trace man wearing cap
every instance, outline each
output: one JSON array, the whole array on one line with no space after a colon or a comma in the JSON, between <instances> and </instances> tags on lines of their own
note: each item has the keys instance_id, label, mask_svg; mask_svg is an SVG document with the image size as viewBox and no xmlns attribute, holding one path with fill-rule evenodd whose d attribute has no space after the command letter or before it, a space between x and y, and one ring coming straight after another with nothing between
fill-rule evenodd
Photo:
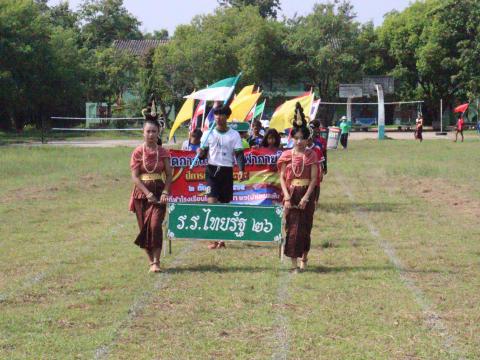
<instances>
[{"instance_id":1,"label":"man wearing cap","mask_svg":"<svg viewBox=\"0 0 480 360\"><path fill-rule=\"evenodd\" d=\"M239 169L238 176L241 182L244 178L245 159L244 157L242 140L238 132L232 129L227 126L227 119L231 114L231 110L229 106L215 107L214 114L216 127L210 132L205 132L202 137L200 150L200 158L206 158L208 155L208 164L206 170L206 180L209 187L208 199L208 203L229 203L233 198L233 167L236 159ZM215 242L209 245L209 249L217 249L225 246L224 242Z\"/></svg>"},{"instance_id":2,"label":"man wearing cap","mask_svg":"<svg viewBox=\"0 0 480 360\"><path fill-rule=\"evenodd\" d=\"M346 116L342 116L340 126L339 126L341 130L340 142L343 148L347 150L348 138L351 125L349 121L347 121L347 117Z\"/></svg>"}]
</instances>

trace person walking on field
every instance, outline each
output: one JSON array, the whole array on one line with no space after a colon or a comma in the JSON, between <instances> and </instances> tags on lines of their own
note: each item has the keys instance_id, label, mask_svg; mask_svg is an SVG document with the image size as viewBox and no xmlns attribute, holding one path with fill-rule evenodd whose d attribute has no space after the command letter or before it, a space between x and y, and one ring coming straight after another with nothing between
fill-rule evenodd
<instances>
[{"instance_id":1,"label":"person walking on field","mask_svg":"<svg viewBox=\"0 0 480 360\"><path fill-rule=\"evenodd\" d=\"M284 254L291 259L292 264L291 271L296 272L306 270L311 241L311 233L315 208L315 188L318 177L318 160L316 152L307 148L307 143L312 133L306 122L301 105L297 102L293 124L292 134L294 141L294 148L283 152L277 163L280 173L280 179L283 196L283 202L285 213L286 244L284 250ZM296 264L300 258L300 267Z\"/></svg>"},{"instance_id":2,"label":"person walking on field","mask_svg":"<svg viewBox=\"0 0 480 360\"><path fill-rule=\"evenodd\" d=\"M346 149L347 149L349 133L351 125L349 121L347 120L346 116L342 116L340 126L339 126L341 130L340 142L343 148Z\"/></svg>"},{"instance_id":3,"label":"person walking on field","mask_svg":"<svg viewBox=\"0 0 480 360\"><path fill-rule=\"evenodd\" d=\"M463 133L464 127L464 120L462 115L460 115L457 121L456 127L456 131L455 138L454 142L457 142L458 136L459 133L461 136L461 142L464 142L464 137Z\"/></svg>"},{"instance_id":4,"label":"person walking on field","mask_svg":"<svg viewBox=\"0 0 480 360\"><path fill-rule=\"evenodd\" d=\"M236 159L239 169L238 177L241 182L244 178L245 160L242 140L238 132L232 129L227 126L227 119L231 114L231 110L229 106L216 107L214 112L216 128L212 130L210 134L207 132L203 134L199 154L201 159L208 158L208 163L205 174L207 183L209 187L209 192L207 196L209 204L216 203L229 203L233 198L233 170L235 159ZM221 241L211 243L208 249L217 249L225 247L225 243Z\"/></svg>"},{"instance_id":5,"label":"person walking on field","mask_svg":"<svg viewBox=\"0 0 480 360\"><path fill-rule=\"evenodd\" d=\"M416 126L415 135L415 139L418 139L421 143L423 140L423 116L419 114L416 120Z\"/></svg>"},{"instance_id":6,"label":"person walking on field","mask_svg":"<svg viewBox=\"0 0 480 360\"><path fill-rule=\"evenodd\" d=\"M136 148L132 153L130 162L131 174L134 187L130 200L130 210L136 214L140 231L134 243L144 250L149 258L150 272L160 272L160 256L162 248L163 238L162 224L166 213L166 209L172 177L169 152L161 146L161 142L159 138L160 128L155 110L155 104L153 99L149 113L143 112L145 119L143 130L144 143Z\"/></svg>"}]
</instances>

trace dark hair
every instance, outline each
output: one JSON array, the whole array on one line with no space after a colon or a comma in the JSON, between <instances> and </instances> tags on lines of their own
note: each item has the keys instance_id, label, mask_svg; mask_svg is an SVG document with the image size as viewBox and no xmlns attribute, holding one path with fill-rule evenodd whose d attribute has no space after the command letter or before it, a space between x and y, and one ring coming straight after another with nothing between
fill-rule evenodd
<instances>
[{"instance_id":1,"label":"dark hair","mask_svg":"<svg viewBox=\"0 0 480 360\"><path fill-rule=\"evenodd\" d=\"M268 141L268 137L270 136L274 136L275 140L275 147L279 148L281 140L280 137L280 136L277 130L272 128L270 128L265 134L262 141L261 146L262 147L267 147L269 146Z\"/></svg>"},{"instance_id":2,"label":"dark hair","mask_svg":"<svg viewBox=\"0 0 480 360\"><path fill-rule=\"evenodd\" d=\"M256 121L253 121L252 127L258 127L262 128L262 123L258 120L254 120Z\"/></svg>"},{"instance_id":3,"label":"dark hair","mask_svg":"<svg viewBox=\"0 0 480 360\"><path fill-rule=\"evenodd\" d=\"M143 126L144 126L148 123L152 125L156 126L159 131L159 135L157 141L157 145L162 145L162 142L160 132L160 125L157 119L148 118L144 120Z\"/></svg>"},{"instance_id":4,"label":"dark hair","mask_svg":"<svg viewBox=\"0 0 480 360\"><path fill-rule=\"evenodd\" d=\"M310 127L315 128L319 128L320 126L321 125L319 120L314 120L309 123Z\"/></svg>"},{"instance_id":5,"label":"dark hair","mask_svg":"<svg viewBox=\"0 0 480 360\"><path fill-rule=\"evenodd\" d=\"M306 140L311 137L312 133L312 130L308 127L305 116L303 110L303 109L299 102L297 102L296 105L294 117L293 122L293 127L291 132L291 136L293 137L299 132L303 133L302 134L303 139Z\"/></svg>"},{"instance_id":6,"label":"dark hair","mask_svg":"<svg viewBox=\"0 0 480 360\"><path fill-rule=\"evenodd\" d=\"M200 129L197 128L193 130L190 135L196 138L200 139L202 137L203 133Z\"/></svg>"},{"instance_id":7,"label":"dark hair","mask_svg":"<svg viewBox=\"0 0 480 360\"><path fill-rule=\"evenodd\" d=\"M223 105L225 106L216 107L214 110L214 115L224 115L228 117L230 116L232 112L229 106L227 105Z\"/></svg>"},{"instance_id":8,"label":"dark hair","mask_svg":"<svg viewBox=\"0 0 480 360\"><path fill-rule=\"evenodd\" d=\"M302 127L298 128L293 128L291 134L292 139L297 133L301 132L302 134L303 139L306 140L310 138L311 134L310 130L306 127Z\"/></svg>"},{"instance_id":9,"label":"dark hair","mask_svg":"<svg viewBox=\"0 0 480 360\"><path fill-rule=\"evenodd\" d=\"M144 127L147 123L149 123L155 126L160 130L160 125L158 121L159 120L148 118L144 120L144 125L143 123Z\"/></svg>"}]
</instances>

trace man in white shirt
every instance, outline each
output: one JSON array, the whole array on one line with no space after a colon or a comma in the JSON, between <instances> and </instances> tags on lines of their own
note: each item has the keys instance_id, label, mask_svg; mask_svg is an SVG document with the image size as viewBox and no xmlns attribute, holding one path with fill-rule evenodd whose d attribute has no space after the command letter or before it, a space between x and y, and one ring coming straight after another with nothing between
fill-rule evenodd
<instances>
[{"instance_id":1,"label":"man in white shirt","mask_svg":"<svg viewBox=\"0 0 480 360\"><path fill-rule=\"evenodd\" d=\"M238 132L232 129L227 126L227 119L231 113L231 109L227 106L217 107L214 111L215 121L216 127L210 132L205 132L202 137L200 150L200 158L206 158L208 155L208 164L206 170L206 180L209 187L208 199L208 203L229 203L233 198L233 169L236 158L239 169L239 179L243 181L244 177L245 160L243 152L243 146L241 138ZM209 245L209 249L217 249L225 246L224 242L216 242Z\"/></svg>"}]
</instances>

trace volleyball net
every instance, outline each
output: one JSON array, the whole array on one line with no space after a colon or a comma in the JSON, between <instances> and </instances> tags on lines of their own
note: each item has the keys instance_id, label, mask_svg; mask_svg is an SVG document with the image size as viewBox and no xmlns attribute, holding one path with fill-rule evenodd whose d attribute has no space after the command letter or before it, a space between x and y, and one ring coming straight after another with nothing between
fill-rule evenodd
<instances>
[{"instance_id":1,"label":"volleyball net","mask_svg":"<svg viewBox=\"0 0 480 360\"><path fill-rule=\"evenodd\" d=\"M400 101L398 102L385 102L385 125L389 128L400 130L405 129L414 128L417 116L422 113L422 107L423 101ZM362 102L351 102L351 119L353 129L361 129L365 130L374 127L378 126L378 103ZM327 117L332 119L332 125L338 125L344 115L348 117L348 103L344 102L321 102L319 106L319 113L321 118L323 113Z\"/></svg>"},{"instance_id":2,"label":"volleyball net","mask_svg":"<svg viewBox=\"0 0 480 360\"><path fill-rule=\"evenodd\" d=\"M103 139L114 139L121 138L138 137L143 129L144 117L80 117L54 116L50 118L49 123L44 126L42 130L42 142L52 139L65 139L88 137L99 137ZM161 136L164 133L165 123L161 118L159 122L161 126Z\"/></svg>"}]
</instances>

